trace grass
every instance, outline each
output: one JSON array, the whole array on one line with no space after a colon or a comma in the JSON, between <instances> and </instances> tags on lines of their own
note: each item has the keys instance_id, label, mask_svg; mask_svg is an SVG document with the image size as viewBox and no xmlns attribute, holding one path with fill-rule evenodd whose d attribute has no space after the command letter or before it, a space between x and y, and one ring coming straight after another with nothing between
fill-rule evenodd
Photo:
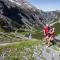
<instances>
[{"instance_id":1,"label":"grass","mask_svg":"<svg viewBox=\"0 0 60 60\"><path fill-rule=\"evenodd\" d=\"M57 34L55 35L60 34L60 23L57 23L54 25L55 29L55 34Z\"/></svg>"},{"instance_id":2,"label":"grass","mask_svg":"<svg viewBox=\"0 0 60 60\"><path fill-rule=\"evenodd\" d=\"M12 39L15 38L15 35L10 33L0 33L0 43L3 43L12 42ZM14 40L13 39L13 41L14 41Z\"/></svg>"},{"instance_id":3,"label":"grass","mask_svg":"<svg viewBox=\"0 0 60 60\"><path fill-rule=\"evenodd\" d=\"M29 36L29 34L32 34L32 38L41 40L43 37L43 33L40 31L42 31L42 27L40 25L39 29L37 26L37 29L32 29L32 31L20 32L19 33L25 36Z\"/></svg>"},{"instance_id":4,"label":"grass","mask_svg":"<svg viewBox=\"0 0 60 60\"><path fill-rule=\"evenodd\" d=\"M0 32L5 32L3 28L2 29L0 25Z\"/></svg>"},{"instance_id":5,"label":"grass","mask_svg":"<svg viewBox=\"0 0 60 60\"><path fill-rule=\"evenodd\" d=\"M41 32L36 32L32 34L32 37L36 39L42 40L43 36L43 33Z\"/></svg>"},{"instance_id":6,"label":"grass","mask_svg":"<svg viewBox=\"0 0 60 60\"><path fill-rule=\"evenodd\" d=\"M30 60L35 60L34 56L33 58L33 52L34 54L33 49L34 51L34 46L36 46L43 43L42 42L42 41L37 40L33 39L33 40L26 41L22 41L18 44L16 44L5 46L0 47L0 52L2 55L2 52L6 52L5 59L6 60L24 60L28 58Z\"/></svg>"},{"instance_id":7,"label":"grass","mask_svg":"<svg viewBox=\"0 0 60 60\"><path fill-rule=\"evenodd\" d=\"M26 59L31 60L36 60L35 57L33 57L34 50L37 45L37 47L38 52L41 56L42 52L42 49L41 48L43 47L43 43L44 43L42 40L34 39L30 40L25 40L27 41L24 40L19 42L19 43L5 46L0 46L0 56L3 52L4 55L5 53L5 55L4 59L7 60L28 60ZM54 44L53 49L56 49L54 50L58 51L56 47L55 46ZM49 53L51 51L48 49L46 49L46 52ZM42 56L42 60L45 60L44 56L43 58ZM38 47L39 46L41 47Z\"/></svg>"},{"instance_id":8,"label":"grass","mask_svg":"<svg viewBox=\"0 0 60 60\"><path fill-rule=\"evenodd\" d=\"M57 48L57 45L53 45L52 48L57 51L59 51L60 50L58 46Z\"/></svg>"}]
</instances>

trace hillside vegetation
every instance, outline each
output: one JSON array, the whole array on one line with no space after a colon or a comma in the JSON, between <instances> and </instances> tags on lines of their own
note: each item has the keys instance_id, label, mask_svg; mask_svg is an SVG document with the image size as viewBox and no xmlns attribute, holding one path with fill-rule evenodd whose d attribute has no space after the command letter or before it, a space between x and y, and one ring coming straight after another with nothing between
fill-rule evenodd
<instances>
[{"instance_id":1,"label":"hillside vegetation","mask_svg":"<svg viewBox=\"0 0 60 60\"><path fill-rule=\"evenodd\" d=\"M55 31L56 35L59 34L60 34L60 23L57 23L53 26L55 27Z\"/></svg>"},{"instance_id":2,"label":"hillside vegetation","mask_svg":"<svg viewBox=\"0 0 60 60\"><path fill-rule=\"evenodd\" d=\"M0 58L2 60L4 59L4 60L40 60L41 58L42 60L47 60L48 58L50 58L49 60L51 59L51 60L53 60L53 59L56 60L56 59L59 60L60 57L60 53L59 53L60 52L60 48L57 47L56 45L54 45L49 48L46 48L46 46L44 45L44 42L40 40L36 40L37 39L29 40L29 41L22 41L20 43L12 44L12 45L8 45L8 46L5 45L5 46L2 46L0 47L0 54L1 55ZM52 54L54 54L53 57ZM56 56L57 58L55 58ZM50 56L49 56L50 53ZM47 54L45 55L45 54ZM57 53L56 53L57 52ZM47 55L47 56L46 56Z\"/></svg>"}]
</instances>

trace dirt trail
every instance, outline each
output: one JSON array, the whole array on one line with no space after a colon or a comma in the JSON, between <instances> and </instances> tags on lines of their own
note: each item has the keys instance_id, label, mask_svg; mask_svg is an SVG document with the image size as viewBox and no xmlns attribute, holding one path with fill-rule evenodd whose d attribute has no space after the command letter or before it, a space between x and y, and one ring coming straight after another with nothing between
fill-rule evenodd
<instances>
[{"instance_id":1,"label":"dirt trail","mask_svg":"<svg viewBox=\"0 0 60 60\"><path fill-rule=\"evenodd\" d=\"M15 42L11 43L6 43L0 44L0 46L5 46L10 45L19 44L21 42Z\"/></svg>"}]
</instances>

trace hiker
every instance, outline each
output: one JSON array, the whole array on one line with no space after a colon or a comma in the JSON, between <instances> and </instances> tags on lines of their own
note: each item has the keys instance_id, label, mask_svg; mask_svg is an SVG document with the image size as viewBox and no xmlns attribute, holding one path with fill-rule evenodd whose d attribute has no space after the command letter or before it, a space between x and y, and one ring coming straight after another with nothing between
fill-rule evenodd
<instances>
[{"instance_id":1,"label":"hiker","mask_svg":"<svg viewBox=\"0 0 60 60\"><path fill-rule=\"evenodd\" d=\"M50 29L49 24L46 24L44 27L43 34L44 32L45 41L47 45L48 43L49 35L49 31Z\"/></svg>"},{"instance_id":2,"label":"hiker","mask_svg":"<svg viewBox=\"0 0 60 60\"><path fill-rule=\"evenodd\" d=\"M44 29L44 34L46 43L48 47L51 45L51 41L55 40L54 39L55 28L50 24L51 25L47 24L46 25Z\"/></svg>"},{"instance_id":3,"label":"hiker","mask_svg":"<svg viewBox=\"0 0 60 60\"><path fill-rule=\"evenodd\" d=\"M50 31L49 29L50 39L49 37L50 41L52 41L54 40L55 31L55 28L50 24Z\"/></svg>"},{"instance_id":4,"label":"hiker","mask_svg":"<svg viewBox=\"0 0 60 60\"><path fill-rule=\"evenodd\" d=\"M48 48L51 44L52 41L53 43L55 33L55 29L50 23L50 27L48 28L50 28L48 34L49 34L48 43Z\"/></svg>"}]
</instances>

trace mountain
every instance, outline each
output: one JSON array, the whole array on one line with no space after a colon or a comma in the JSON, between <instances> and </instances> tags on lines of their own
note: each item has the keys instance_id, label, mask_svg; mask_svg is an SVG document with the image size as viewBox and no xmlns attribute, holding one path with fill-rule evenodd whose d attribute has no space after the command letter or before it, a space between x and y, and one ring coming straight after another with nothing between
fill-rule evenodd
<instances>
[{"instance_id":1,"label":"mountain","mask_svg":"<svg viewBox=\"0 0 60 60\"><path fill-rule=\"evenodd\" d=\"M30 4L23 2L25 3L19 2L19 3L13 0L0 0L0 22L1 24L0 25L4 28L12 28L14 27L12 26L17 27L15 26L20 27L21 25L30 26L38 22L39 20L39 15L40 17L39 13L36 8L31 5L28 5Z\"/></svg>"},{"instance_id":2,"label":"mountain","mask_svg":"<svg viewBox=\"0 0 60 60\"><path fill-rule=\"evenodd\" d=\"M26 27L30 27L37 24L40 25L45 26L43 25L51 21L55 18L57 13L55 12L45 12L41 10L38 9L31 4L24 0L0 0L0 26L5 29L12 30L17 29L15 28L19 28L23 25Z\"/></svg>"}]
</instances>

